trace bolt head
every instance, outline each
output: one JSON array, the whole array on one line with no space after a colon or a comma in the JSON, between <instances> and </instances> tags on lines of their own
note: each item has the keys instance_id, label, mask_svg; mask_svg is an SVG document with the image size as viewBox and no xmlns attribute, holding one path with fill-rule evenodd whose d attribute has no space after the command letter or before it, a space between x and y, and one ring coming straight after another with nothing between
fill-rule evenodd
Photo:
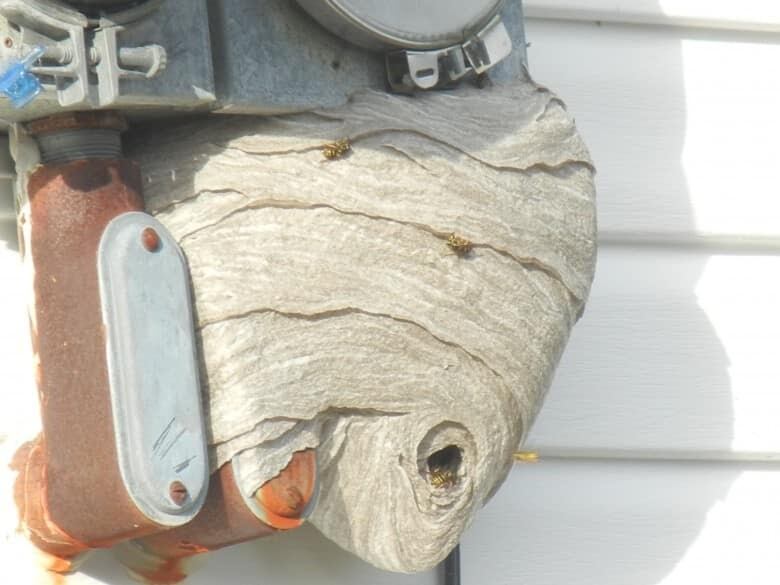
<instances>
[{"instance_id":1,"label":"bolt head","mask_svg":"<svg viewBox=\"0 0 780 585\"><path fill-rule=\"evenodd\" d=\"M146 250L150 252L154 252L158 250L160 246L160 238L158 234L153 228L149 227L144 229L141 236L141 240L143 245Z\"/></svg>"},{"instance_id":2,"label":"bolt head","mask_svg":"<svg viewBox=\"0 0 780 585\"><path fill-rule=\"evenodd\" d=\"M178 506L183 506L189 496L188 491L186 487L181 481L175 481L170 484L169 491L169 495L172 502Z\"/></svg>"}]
</instances>

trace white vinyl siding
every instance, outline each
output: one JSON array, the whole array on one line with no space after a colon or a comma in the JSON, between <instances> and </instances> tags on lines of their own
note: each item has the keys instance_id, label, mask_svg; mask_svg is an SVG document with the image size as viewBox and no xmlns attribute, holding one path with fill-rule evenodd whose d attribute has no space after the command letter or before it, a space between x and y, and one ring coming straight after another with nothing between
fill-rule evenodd
<instances>
[{"instance_id":1,"label":"white vinyl siding","mask_svg":"<svg viewBox=\"0 0 780 585\"><path fill-rule=\"evenodd\" d=\"M743 31L780 31L780 5L772 0L744 0L738 3L731 0L525 0L523 4L527 16L534 18L553 18L569 20L601 21L623 23L654 24L715 29L729 29Z\"/></svg>"}]
</instances>

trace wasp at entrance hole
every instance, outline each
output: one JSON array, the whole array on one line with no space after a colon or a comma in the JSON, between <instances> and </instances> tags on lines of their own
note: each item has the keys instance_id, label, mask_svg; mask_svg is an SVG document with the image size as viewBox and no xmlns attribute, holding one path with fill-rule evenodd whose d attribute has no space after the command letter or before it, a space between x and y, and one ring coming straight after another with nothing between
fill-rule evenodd
<instances>
[{"instance_id":1,"label":"wasp at entrance hole","mask_svg":"<svg viewBox=\"0 0 780 585\"><path fill-rule=\"evenodd\" d=\"M442 468L438 469L435 469L430 472L429 481L432 486L438 488L448 488L453 486L457 481L457 476L454 470L446 468Z\"/></svg>"}]
</instances>

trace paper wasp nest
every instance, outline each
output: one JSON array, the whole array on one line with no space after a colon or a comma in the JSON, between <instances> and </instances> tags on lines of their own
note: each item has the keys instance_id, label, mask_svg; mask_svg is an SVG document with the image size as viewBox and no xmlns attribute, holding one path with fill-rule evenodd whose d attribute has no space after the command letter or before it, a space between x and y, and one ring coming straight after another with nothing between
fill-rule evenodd
<instances>
[{"instance_id":1,"label":"paper wasp nest","mask_svg":"<svg viewBox=\"0 0 780 585\"><path fill-rule=\"evenodd\" d=\"M593 171L589 156L559 98L525 78L509 85L402 96L371 92L357 94L342 109L268 118L220 117L136 134L129 155L143 163L148 208L178 237L190 264L202 351L203 380L214 469L237 456L253 490L279 472L297 449L317 447L322 495L312 521L327 537L379 567L399 571L420 571L441 561L508 472L513 455L537 413L569 334L588 294L595 263L595 217Z\"/></svg>"}]
</instances>

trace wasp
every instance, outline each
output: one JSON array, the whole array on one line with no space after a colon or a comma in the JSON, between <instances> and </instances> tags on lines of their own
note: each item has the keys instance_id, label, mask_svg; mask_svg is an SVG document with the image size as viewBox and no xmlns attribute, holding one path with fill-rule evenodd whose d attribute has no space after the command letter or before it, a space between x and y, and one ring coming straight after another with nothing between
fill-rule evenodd
<instances>
[{"instance_id":1,"label":"wasp","mask_svg":"<svg viewBox=\"0 0 780 585\"><path fill-rule=\"evenodd\" d=\"M531 451L518 451L513 454L514 459L519 462L524 463L535 463L539 461L539 456L537 452Z\"/></svg>"},{"instance_id":2,"label":"wasp","mask_svg":"<svg viewBox=\"0 0 780 585\"><path fill-rule=\"evenodd\" d=\"M457 481L457 476L454 470L446 468L440 468L430 470L429 481L432 486L438 488L448 488L453 486Z\"/></svg>"},{"instance_id":3,"label":"wasp","mask_svg":"<svg viewBox=\"0 0 780 585\"><path fill-rule=\"evenodd\" d=\"M349 138L343 138L335 142L324 145L322 149L323 156L328 160L335 160L343 157L347 152L351 150L351 143Z\"/></svg>"},{"instance_id":4,"label":"wasp","mask_svg":"<svg viewBox=\"0 0 780 585\"><path fill-rule=\"evenodd\" d=\"M473 250L473 245L471 241L455 234L456 233L451 233L448 237L446 242L448 247L455 252L455 254L462 257L467 255Z\"/></svg>"}]
</instances>

